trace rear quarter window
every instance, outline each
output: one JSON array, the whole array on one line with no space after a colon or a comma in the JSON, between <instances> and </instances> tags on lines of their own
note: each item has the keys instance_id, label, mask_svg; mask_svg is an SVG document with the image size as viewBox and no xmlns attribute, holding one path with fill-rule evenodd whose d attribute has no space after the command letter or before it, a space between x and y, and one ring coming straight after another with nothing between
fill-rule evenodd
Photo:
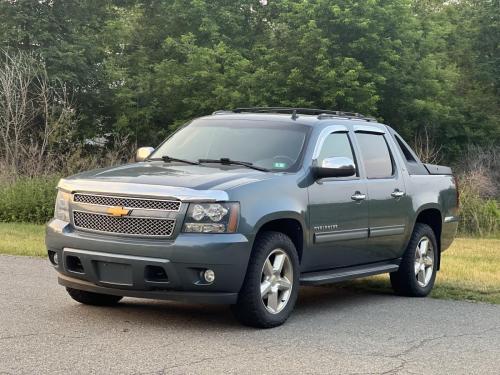
<instances>
[{"instance_id":1,"label":"rear quarter window","mask_svg":"<svg viewBox=\"0 0 500 375\"><path fill-rule=\"evenodd\" d=\"M395 138L397 143L400 149L406 160L407 161L412 163L416 163L416 161L409 149L406 146L402 140L399 136L395 135Z\"/></svg>"}]
</instances>

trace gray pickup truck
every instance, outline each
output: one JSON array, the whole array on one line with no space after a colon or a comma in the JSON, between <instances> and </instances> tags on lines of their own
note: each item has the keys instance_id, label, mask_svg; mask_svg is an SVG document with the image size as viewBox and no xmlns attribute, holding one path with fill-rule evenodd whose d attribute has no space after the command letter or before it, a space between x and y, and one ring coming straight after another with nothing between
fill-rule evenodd
<instances>
[{"instance_id":1,"label":"gray pickup truck","mask_svg":"<svg viewBox=\"0 0 500 375\"><path fill-rule=\"evenodd\" d=\"M241 108L196 119L181 128L156 148L138 149L136 163L86 172L59 181L54 219L47 224L46 238L49 260L58 273L58 279L73 299L84 304L101 305L117 304L123 296L231 305L236 317L244 324L259 327L272 327L282 324L289 316L296 302L299 285L318 285L389 272L393 288L397 294L420 297L428 295L434 284L442 253L452 243L458 224L458 194L455 180L449 167L424 164L393 129L374 120L355 113L294 108Z\"/></svg>"}]
</instances>

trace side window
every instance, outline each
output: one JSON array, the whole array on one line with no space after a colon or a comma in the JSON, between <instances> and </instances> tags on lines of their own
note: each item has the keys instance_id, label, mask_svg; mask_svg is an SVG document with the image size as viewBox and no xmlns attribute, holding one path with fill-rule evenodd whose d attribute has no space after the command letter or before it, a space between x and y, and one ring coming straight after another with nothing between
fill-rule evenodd
<instances>
[{"instance_id":1,"label":"side window","mask_svg":"<svg viewBox=\"0 0 500 375\"><path fill-rule=\"evenodd\" d=\"M356 137L361 150L362 158L368 179L388 178L394 175L394 168L392 158L386 141L383 134L363 133L356 133Z\"/></svg>"},{"instance_id":2,"label":"side window","mask_svg":"<svg viewBox=\"0 0 500 375\"><path fill-rule=\"evenodd\" d=\"M319 155L317 159L319 165L321 166L323 161L325 158L340 157L347 157L355 162L355 160L350 141L347 133L331 133L325 140L323 144Z\"/></svg>"},{"instance_id":3,"label":"side window","mask_svg":"<svg viewBox=\"0 0 500 375\"><path fill-rule=\"evenodd\" d=\"M416 161L412 154L406 146L402 140L399 136L395 135L395 138L397 143L405 158L408 162L413 162L415 163Z\"/></svg>"}]
</instances>

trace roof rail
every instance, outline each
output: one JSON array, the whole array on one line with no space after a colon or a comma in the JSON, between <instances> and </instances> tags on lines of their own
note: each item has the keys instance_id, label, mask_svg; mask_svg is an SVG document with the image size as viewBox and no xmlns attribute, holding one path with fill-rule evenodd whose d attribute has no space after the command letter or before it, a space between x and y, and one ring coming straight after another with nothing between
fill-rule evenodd
<instances>
[{"instance_id":1,"label":"roof rail","mask_svg":"<svg viewBox=\"0 0 500 375\"><path fill-rule=\"evenodd\" d=\"M333 113L333 111L327 111L320 109L307 108L293 107L251 107L247 108L239 108L233 109L233 112L236 113L250 112L255 113L288 113L292 114L294 111L298 114L318 115L322 113L331 112Z\"/></svg>"},{"instance_id":2,"label":"roof rail","mask_svg":"<svg viewBox=\"0 0 500 375\"><path fill-rule=\"evenodd\" d=\"M336 111L337 113L336 114L326 113L322 113L318 115L318 119L326 119L334 117L343 117L351 119L357 119L364 120L368 122L378 122L375 118L363 115L358 113L350 112Z\"/></svg>"},{"instance_id":3,"label":"roof rail","mask_svg":"<svg viewBox=\"0 0 500 375\"><path fill-rule=\"evenodd\" d=\"M374 118L368 117L358 113L353 112L349 112L328 110L309 108L281 107L250 107L246 108L236 108L232 110L221 110L213 112L213 115L233 113L288 113L292 115L292 119L296 119L298 114L317 115L319 119L325 119L335 117L343 117L359 119L367 121L376 121Z\"/></svg>"},{"instance_id":4,"label":"roof rail","mask_svg":"<svg viewBox=\"0 0 500 375\"><path fill-rule=\"evenodd\" d=\"M233 113L233 111L229 110L217 110L213 112L212 115L228 114Z\"/></svg>"}]
</instances>

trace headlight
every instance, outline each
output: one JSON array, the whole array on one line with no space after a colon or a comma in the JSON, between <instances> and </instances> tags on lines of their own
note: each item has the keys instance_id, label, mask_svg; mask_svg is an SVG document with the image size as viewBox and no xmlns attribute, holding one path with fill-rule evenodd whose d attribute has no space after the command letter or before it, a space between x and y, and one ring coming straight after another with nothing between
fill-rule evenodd
<instances>
[{"instance_id":1,"label":"headlight","mask_svg":"<svg viewBox=\"0 0 500 375\"><path fill-rule=\"evenodd\" d=\"M234 233L237 228L239 217L239 203L191 203L189 206L183 229L183 232L219 233Z\"/></svg>"},{"instance_id":2,"label":"headlight","mask_svg":"<svg viewBox=\"0 0 500 375\"><path fill-rule=\"evenodd\" d=\"M66 222L70 222L69 213L69 203L71 198L71 194L60 190L58 190L55 206L54 215L55 218Z\"/></svg>"}]
</instances>

